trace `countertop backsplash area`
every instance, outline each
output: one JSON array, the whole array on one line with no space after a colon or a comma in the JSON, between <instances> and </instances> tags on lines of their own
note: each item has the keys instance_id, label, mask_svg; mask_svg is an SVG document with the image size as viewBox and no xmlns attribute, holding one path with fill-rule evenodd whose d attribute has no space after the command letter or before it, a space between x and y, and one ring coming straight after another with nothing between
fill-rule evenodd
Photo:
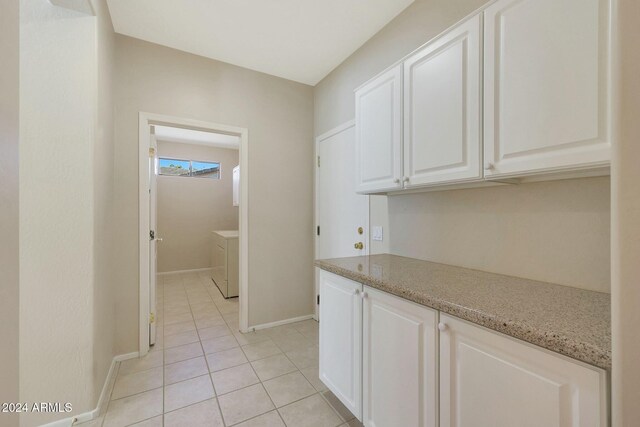
<instances>
[{"instance_id":1,"label":"countertop backsplash area","mask_svg":"<svg viewBox=\"0 0 640 427\"><path fill-rule=\"evenodd\" d=\"M500 186L496 187L387 196L388 210L371 209L371 226L388 221L388 253L420 259L602 292L610 293L610 177L596 177Z\"/></svg>"}]
</instances>

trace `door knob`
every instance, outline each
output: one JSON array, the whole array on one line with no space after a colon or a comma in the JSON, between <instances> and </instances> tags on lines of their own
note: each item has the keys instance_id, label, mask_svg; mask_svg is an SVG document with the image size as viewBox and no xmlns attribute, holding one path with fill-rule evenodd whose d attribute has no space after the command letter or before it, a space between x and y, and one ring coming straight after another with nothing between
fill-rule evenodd
<instances>
[{"instance_id":1,"label":"door knob","mask_svg":"<svg viewBox=\"0 0 640 427\"><path fill-rule=\"evenodd\" d=\"M489 170L490 171L495 169L495 167L493 163L489 162L488 162L486 163L485 164L485 170Z\"/></svg>"},{"instance_id":2,"label":"door knob","mask_svg":"<svg viewBox=\"0 0 640 427\"><path fill-rule=\"evenodd\" d=\"M362 250L364 246L362 242L358 242L354 244L354 248L360 250Z\"/></svg>"},{"instance_id":3,"label":"door knob","mask_svg":"<svg viewBox=\"0 0 640 427\"><path fill-rule=\"evenodd\" d=\"M409 181L409 177L404 176L402 181L405 183L408 183Z\"/></svg>"},{"instance_id":4,"label":"door knob","mask_svg":"<svg viewBox=\"0 0 640 427\"><path fill-rule=\"evenodd\" d=\"M394 179L394 183L397 184L401 183L400 182L400 180L401 179L398 178Z\"/></svg>"},{"instance_id":5,"label":"door knob","mask_svg":"<svg viewBox=\"0 0 640 427\"><path fill-rule=\"evenodd\" d=\"M446 331L448 327L447 326L445 323L441 322L438 325L438 329L442 332Z\"/></svg>"}]
</instances>

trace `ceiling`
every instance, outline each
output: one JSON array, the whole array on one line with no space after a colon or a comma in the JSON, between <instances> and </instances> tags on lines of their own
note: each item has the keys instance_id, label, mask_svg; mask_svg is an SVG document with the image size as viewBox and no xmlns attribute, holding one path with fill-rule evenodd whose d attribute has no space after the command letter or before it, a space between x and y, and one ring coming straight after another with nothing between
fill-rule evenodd
<instances>
[{"instance_id":1,"label":"ceiling","mask_svg":"<svg viewBox=\"0 0 640 427\"><path fill-rule=\"evenodd\" d=\"M107 0L115 31L125 35L310 85L316 84L403 10L415 0Z\"/></svg>"},{"instance_id":2,"label":"ceiling","mask_svg":"<svg viewBox=\"0 0 640 427\"><path fill-rule=\"evenodd\" d=\"M155 137L159 141L163 141L212 146L223 148L239 149L240 138L237 136L201 131L189 129L155 125L154 130Z\"/></svg>"}]
</instances>

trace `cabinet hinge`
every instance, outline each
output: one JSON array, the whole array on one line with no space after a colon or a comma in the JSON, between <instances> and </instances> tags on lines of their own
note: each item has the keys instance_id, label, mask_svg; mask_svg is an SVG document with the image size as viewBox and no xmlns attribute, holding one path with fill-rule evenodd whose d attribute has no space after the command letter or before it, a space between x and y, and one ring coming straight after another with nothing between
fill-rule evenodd
<instances>
[{"instance_id":1,"label":"cabinet hinge","mask_svg":"<svg viewBox=\"0 0 640 427\"><path fill-rule=\"evenodd\" d=\"M151 324L153 324L155 321L155 315L154 313L150 313L149 322Z\"/></svg>"},{"instance_id":2,"label":"cabinet hinge","mask_svg":"<svg viewBox=\"0 0 640 427\"><path fill-rule=\"evenodd\" d=\"M321 304L320 303L320 296L318 293L317 298L317 305Z\"/></svg>"},{"instance_id":3,"label":"cabinet hinge","mask_svg":"<svg viewBox=\"0 0 640 427\"><path fill-rule=\"evenodd\" d=\"M317 229L317 235L320 236L320 227L318 224Z\"/></svg>"},{"instance_id":4,"label":"cabinet hinge","mask_svg":"<svg viewBox=\"0 0 640 427\"><path fill-rule=\"evenodd\" d=\"M317 156L317 167L320 167L320 156Z\"/></svg>"}]
</instances>

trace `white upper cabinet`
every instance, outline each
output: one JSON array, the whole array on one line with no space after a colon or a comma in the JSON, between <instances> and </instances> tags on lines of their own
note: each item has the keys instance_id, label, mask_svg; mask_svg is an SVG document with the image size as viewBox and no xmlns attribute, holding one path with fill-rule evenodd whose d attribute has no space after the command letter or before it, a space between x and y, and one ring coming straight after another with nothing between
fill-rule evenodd
<instances>
[{"instance_id":1,"label":"white upper cabinet","mask_svg":"<svg viewBox=\"0 0 640 427\"><path fill-rule=\"evenodd\" d=\"M392 190L402 188L402 65L400 64L384 73L357 90L355 96L356 108L356 161L357 183L356 191L360 193L367 193Z\"/></svg>"},{"instance_id":2,"label":"white upper cabinet","mask_svg":"<svg viewBox=\"0 0 640 427\"><path fill-rule=\"evenodd\" d=\"M361 284L321 270L319 279L320 303L319 364L319 378L357 418L361 420L362 408L362 311Z\"/></svg>"},{"instance_id":3,"label":"white upper cabinet","mask_svg":"<svg viewBox=\"0 0 640 427\"><path fill-rule=\"evenodd\" d=\"M480 123L481 119L481 15L477 15L454 28L404 61L404 188L440 183L462 181L482 178L482 154Z\"/></svg>"},{"instance_id":4,"label":"white upper cabinet","mask_svg":"<svg viewBox=\"0 0 640 427\"><path fill-rule=\"evenodd\" d=\"M395 427L400 426L437 427L437 315L436 311L375 289L365 286L363 296L363 421L364 427Z\"/></svg>"},{"instance_id":5,"label":"white upper cabinet","mask_svg":"<svg viewBox=\"0 0 640 427\"><path fill-rule=\"evenodd\" d=\"M484 127L485 177L502 176L518 176L568 170L574 170L608 165L610 157L610 47L609 0L500 0L485 9Z\"/></svg>"},{"instance_id":6,"label":"white upper cabinet","mask_svg":"<svg viewBox=\"0 0 640 427\"><path fill-rule=\"evenodd\" d=\"M446 315L440 316L440 427L607 427L606 379L604 371L596 370L496 333L469 324Z\"/></svg>"}]
</instances>

